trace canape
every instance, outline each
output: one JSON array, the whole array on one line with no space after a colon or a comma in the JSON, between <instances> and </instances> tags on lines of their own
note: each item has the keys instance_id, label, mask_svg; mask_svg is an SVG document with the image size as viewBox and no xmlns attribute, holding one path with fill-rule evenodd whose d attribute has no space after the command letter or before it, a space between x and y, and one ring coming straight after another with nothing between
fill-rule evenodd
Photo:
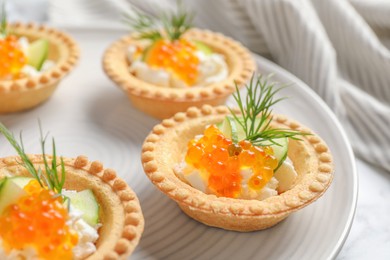
<instances>
[{"instance_id":1,"label":"canape","mask_svg":"<svg viewBox=\"0 0 390 260\"><path fill-rule=\"evenodd\" d=\"M105 169L99 161L90 162L84 155L76 158L64 158L44 154L38 155L25 155L23 146L17 144L3 125L0 130L11 142L20 155L0 158L0 259L115 259L127 257L132 253L139 241L144 227L144 221L140 205L136 195L128 186L126 182L118 177L113 169ZM53 145L53 155L55 155L55 149Z\"/></svg>"},{"instance_id":2,"label":"canape","mask_svg":"<svg viewBox=\"0 0 390 260\"><path fill-rule=\"evenodd\" d=\"M157 125L145 140L142 151L142 161L145 172L155 186L176 202L187 215L204 224L229 230L242 231L253 231L268 228L278 223L294 212L317 200L328 188L333 178L333 168L331 152L325 142L311 130L286 116L273 114L270 107L279 100L272 97L278 90L257 81L256 87L249 86L247 99L236 94L240 109L229 109L224 106L213 107L206 104L200 108L191 107L185 113L181 112ZM261 99L255 99L254 93L260 94Z\"/></svg>"},{"instance_id":3,"label":"canape","mask_svg":"<svg viewBox=\"0 0 390 260\"><path fill-rule=\"evenodd\" d=\"M135 32L118 40L108 47L103 58L103 68L108 77L127 94L134 107L156 118L168 118L177 112L184 111L191 106L199 107L204 104L217 105L223 104L229 95L235 91L234 82L241 86L249 79L255 69L255 62L249 51L238 42L219 33L192 28L190 15L183 11L178 11L178 13L162 18L163 28L158 28L158 22L150 17L143 14L129 18L131 26L135 28Z\"/></svg>"},{"instance_id":4,"label":"canape","mask_svg":"<svg viewBox=\"0 0 390 260\"><path fill-rule=\"evenodd\" d=\"M8 113L21 111L32 108L42 103L50 97L55 90L60 81L73 69L79 57L79 50L75 41L68 35L58 30L41 25L16 23L7 25L4 19L0 31L0 56L2 63L0 66L0 113Z\"/></svg>"}]
</instances>

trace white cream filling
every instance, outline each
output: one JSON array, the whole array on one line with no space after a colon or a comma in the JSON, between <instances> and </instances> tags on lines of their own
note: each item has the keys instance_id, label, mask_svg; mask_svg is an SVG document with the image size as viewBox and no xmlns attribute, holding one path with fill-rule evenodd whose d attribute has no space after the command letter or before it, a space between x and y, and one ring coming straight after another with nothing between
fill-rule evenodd
<instances>
[{"instance_id":1,"label":"white cream filling","mask_svg":"<svg viewBox=\"0 0 390 260\"><path fill-rule=\"evenodd\" d=\"M127 50L127 58L130 63L129 72L133 74L138 78L142 80L158 86L176 88L183 88L188 87L187 84L172 74L163 69L152 68L149 65L142 61L140 56L137 52L137 48L131 44ZM197 51L196 54L199 59L198 72L198 76L195 85L199 87L222 81L228 77L228 68L224 56L217 53L213 53L209 55L206 54L201 51Z\"/></svg>"},{"instance_id":2,"label":"white cream filling","mask_svg":"<svg viewBox=\"0 0 390 260\"><path fill-rule=\"evenodd\" d=\"M132 73L138 78L149 83L159 86L168 87L170 86L171 78L169 73L162 69L152 68L150 67L145 63L141 61L134 61L130 67L130 72Z\"/></svg>"},{"instance_id":3,"label":"white cream filling","mask_svg":"<svg viewBox=\"0 0 390 260\"><path fill-rule=\"evenodd\" d=\"M241 169L240 173L242 177L241 188L241 192L238 198L243 199L250 199L263 200L269 197L278 195L278 194L283 192L292 188L297 177L297 174L290 160L286 159L268 183L260 190L254 190L248 186L248 182L253 173L251 168ZM208 174L188 165L184 162L182 162L176 166L174 171L180 178L188 182L193 187L205 193L210 194L214 193L208 188Z\"/></svg>"},{"instance_id":4,"label":"white cream filling","mask_svg":"<svg viewBox=\"0 0 390 260\"><path fill-rule=\"evenodd\" d=\"M88 224L81 218L83 213L82 212L71 207L69 214L70 218L67 223L70 227L72 229L78 233L78 243L73 249L73 254L75 259L82 259L95 252L96 248L95 243L99 237L97 229L101 226L93 227Z\"/></svg>"},{"instance_id":5,"label":"white cream filling","mask_svg":"<svg viewBox=\"0 0 390 260\"><path fill-rule=\"evenodd\" d=\"M78 243L73 249L73 253L74 259L83 259L96 251L95 243L99 237L97 230L100 226L93 227L88 224L81 218L83 213L70 206L69 219L66 224L72 229L77 232L78 236ZM28 247L18 250L14 249L7 253L4 250L2 246L2 241L0 237L0 259L3 260L38 259L39 259L36 250L32 247Z\"/></svg>"},{"instance_id":6,"label":"white cream filling","mask_svg":"<svg viewBox=\"0 0 390 260\"><path fill-rule=\"evenodd\" d=\"M278 193L282 193L290 189L294 184L296 180L297 176L297 174L293 165L290 159L287 157L285 161L283 163L274 174L274 176L279 182L277 189Z\"/></svg>"},{"instance_id":7,"label":"white cream filling","mask_svg":"<svg viewBox=\"0 0 390 260\"><path fill-rule=\"evenodd\" d=\"M201 51L197 51L196 54L200 61L198 68L199 74L196 84L199 86L206 85L222 81L228 77L228 67L225 60L224 56L219 54L215 53L208 55Z\"/></svg>"}]
</instances>

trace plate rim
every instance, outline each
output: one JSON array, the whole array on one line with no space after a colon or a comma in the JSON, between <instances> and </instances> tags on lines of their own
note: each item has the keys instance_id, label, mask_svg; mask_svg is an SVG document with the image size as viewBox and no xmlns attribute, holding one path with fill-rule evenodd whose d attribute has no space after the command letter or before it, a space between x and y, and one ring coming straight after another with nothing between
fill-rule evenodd
<instances>
[{"instance_id":1,"label":"plate rim","mask_svg":"<svg viewBox=\"0 0 390 260\"><path fill-rule=\"evenodd\" d=\"M356 212L358 196L358 189L359 183L356 165L356 159L354 154L350 143L346 133L339 120L331 109L309 86L296 76L291 73L275 63L259 55L252 53L255 58L259 71L260 63L263 67L265 63L276 74L277 74L283 77L287 78L296 85L296 87L303 89L306 93L312 97L319 106L323 109L333 122L337 128L341 136L341 138L345 143L345 148L348 150L346 155L350 161L351 171L353 181L352 186L352 201L348 215L346 223L340 236L333 249L327 259L335 259L341 250L350 232L354 219Z\"/></svg>"}]
</instances>

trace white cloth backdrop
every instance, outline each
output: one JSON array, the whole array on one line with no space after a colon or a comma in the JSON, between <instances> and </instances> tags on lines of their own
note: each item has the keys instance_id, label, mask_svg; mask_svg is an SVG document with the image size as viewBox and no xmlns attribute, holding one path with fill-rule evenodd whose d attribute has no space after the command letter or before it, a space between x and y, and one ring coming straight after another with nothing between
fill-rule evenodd
<instances>
[{"instance_id":1,"label":"white cloth backdrop","mask_svg":"<svg viewBox=\"0 0 390 260\"><path fill-rule=\"evenodd\" d=\"M390 39L390 0L214 0L186 0L188 7L197 13L195 24L200 27L222 32L240 41L254 52L269 58L307 83L332 109L345 127L356 154L363 159L390 171L390 51L382 44ZM177 1L171 0L51 0L49 4L49 18L54 24L63 25L92 26L123 26L119 18L123 12L133 5L143 10L157 15L161 9L174 9Z\"/></svg>"}]
</instances>

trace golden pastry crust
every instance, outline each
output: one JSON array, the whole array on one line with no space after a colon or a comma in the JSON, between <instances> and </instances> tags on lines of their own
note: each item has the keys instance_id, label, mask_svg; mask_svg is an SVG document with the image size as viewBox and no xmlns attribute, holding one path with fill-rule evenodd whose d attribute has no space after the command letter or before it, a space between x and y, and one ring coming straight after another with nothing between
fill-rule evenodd
<instances>
[{"instance_id":1,"label":"golden pastry crust","mask_svg":"<svg viewBox=\"0 0 390 260\"><path fill-rule=\"evenodd\" d=\"M55 29L40 25L15 23L8 26L10 32L18 36L23 36L28 37L29 41L44 38L49 41L49 50L48 59L55 61L55 66L36 77L26 77L16 80L0 80L0 113L9 113L16 112L32 108L47 100L53 93L61 79L71 71L77 62L79 57L79 49L75 41L68 35Z\"/></svg>"},{"instance_id":2,"label":"golden pastry crust","mask_svg":"<svg viewBox=\"0 0 390 260\"><path fill-rule=\"evenodd\" d=\"M99 238L96 244L97 251L85 259L91 260L96 259L124 259L130 255L138 244L144 228L144 220L139 202L137 196L128 186L125 181L119 178L114 170L110 169L104 169L103 165L97 161L91 162L84 156L79 156L75 159L63 158L67 175L65 186L66 189L75 190L92 189L100 206L100 217L102 226L99 230ZM0 178L7 176L31 176L24 167L17 162L21 161L17 155L12 157L0 158ZM44 169L43 158L41 155L28 155L35 167L40 167ZM47 156L50 161L51 156Z\"/></svg>"},{"instance_id":3,"label":"golden pastry crust","mask_svg":"<svg viewBox=\"0 0 390 260\"><path fill-rule=\"evenodd\" d=\"M203 133L205 126L209 124L221 122L225 115L230 113L226 106L213 107L206 105L199 109L194 107L189 109L184 113L178 113L172 118L163 120L161 124L155 126L143 144L142 153L142 161L145 172L150 179L161 191L174 200L187 215L207 225L235 231L251 231L264 229L273 226L295 211L311 203L320 197L328 188L333 178L333 161L329 149L323 140L310 130L300 124L281 115L274 115L272 126L288 128L311 134L307 136L302 136L302 141L290 140L288 154L293 163L298 175L297 179L293 188L279 195L271 197L261 201L228 198L205 194L180 180L174 173L174 166L182 161L186 152L188 141L196 135Z\"/></svg>"},{"instance_id":4,"label":"golden pastry crust","mask_svg":"<svg viewBox=\"0 0 390 260\"><path fill-rule=\"evenodd\" d=\"M219 105L225 102L228 96L235 91L234 81L241 87L250 78L255 70L255 62L248 50L239 43L221 34L212 32L206 30L192 29L185 33L183 37L188 39L201 41L218 53L222 54L226 59L229 70L229 76L223 81L203 87L190 87L182 89L174 88L160 87L141 80L136 77L129 72L129 63L126 55L128 46L132 44L140 45L140 42L134 39L131 35L126 36L115 42L106 50L103 59L103 68L108 77L126 92L134 107L154 117L162 119L173 116L177 112L184 111L192 106L200 107L204 104Z\"/></svg>"}]
</instances>

